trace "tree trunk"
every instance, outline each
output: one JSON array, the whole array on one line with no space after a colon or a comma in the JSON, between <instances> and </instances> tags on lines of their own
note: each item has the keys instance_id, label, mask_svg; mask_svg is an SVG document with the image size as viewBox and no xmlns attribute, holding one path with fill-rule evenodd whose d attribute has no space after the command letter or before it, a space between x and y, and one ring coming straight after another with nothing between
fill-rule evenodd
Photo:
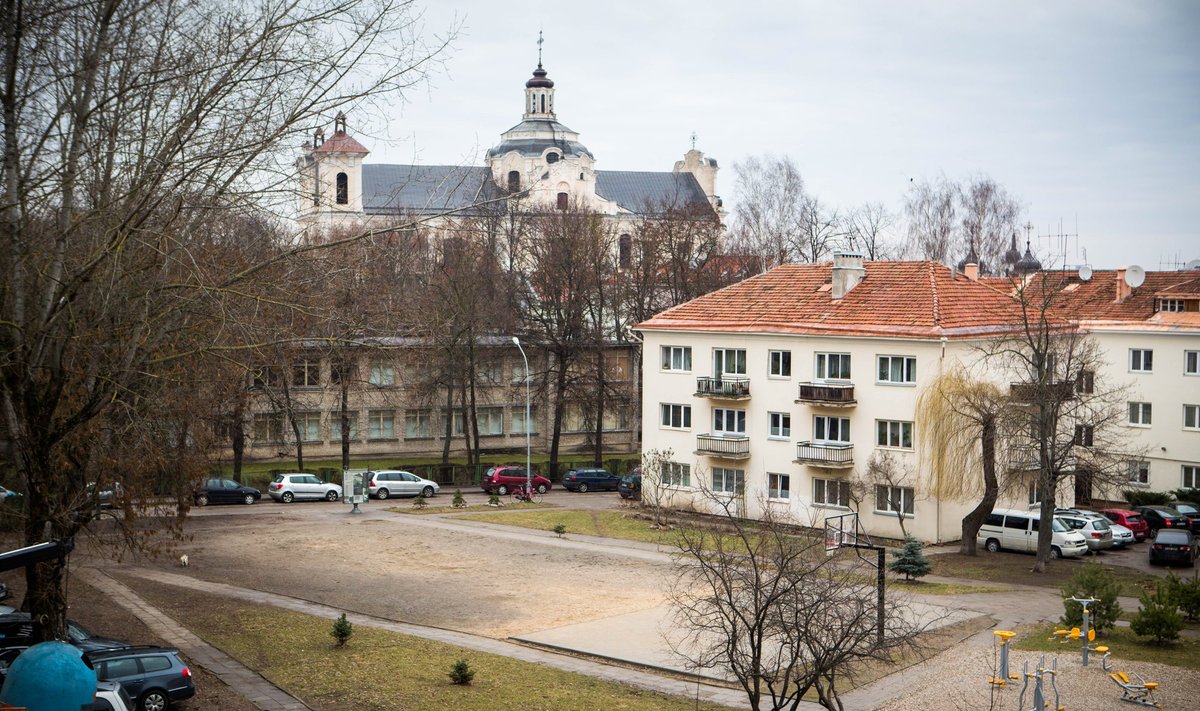
<instances>
[{"instance_id":1,"label":"tree trunk","mask_svg":"<svg viewBox=\"0 0 1200 711\"><path fill-rule=\"evenodd\" d=\"M606 388L605 355L602 342L598 347L597 360L597 396L596 425L593 446L593 466L600 469L603 465L604 420L606 405L605 392Z\"/></svg>"},{"instance_id":2,"label":"tree trunk","mask_svg":"<svg viewBox=\"0 0 1200 711\"><path fill-rule=\"evenodd\" d=\"M244 394L239 393L231 418L231 443L233 455L233 479L240 484L243 483L242 474L242 468L244 460L245 446L245 436L244 413L245 405Z\"/></svg>"},{"instance_id":3,"label":"tree trunk","mask_svg":"<svg viewBox=\"0 0 1200 711\"><path fill-rule=\"evenodd\" d=\"M447 415L444 427L443 436L442 459L442 464L445 465L449 464L450 453L453 433L452 426L452 421L454 390L452 384L447 384L446 389L445 411Z\"/></svg>"},{"instance_id":4,"label":"tree trunk","mask_svg":"<svg viewBox=\"0 0 1200 711\"><path fill-rule=\"evenodd\" d=\"M985 486L983 496L978 505L965 516L962 522L962 536L959 553L970 556L977 556L977 535L980 528L993 509L998 498L999 488L995 466L995 454L996 424L994 415L988 414L983 417L981 424L982 463Z\"/></svg>"},{"instance_id":5,"label":"tree trunk","mask_svg":"<svg viewBox=\"0 0 1200 711\"><path fill-rule=\"evenodd\" d=\"M350 465L350 422L348 406L348 373L343 372L340 379L340 397L339 414L341 425L341 444L342 466L343 470L349 469Z\"/></svg>"},{"instance_id":6,"label":"tree trunk","mask_svg":"<svg viewBox=\"0 0 1200 711\"><path fill-rule=\"evenodd\" d=\"M557 475L559 453L562 425L565 409L565 395L567 376L567 363L560 355L556 360L556 378L554 398L554 409L547 477L555 479Z\"/></svg>"}]
</instances>

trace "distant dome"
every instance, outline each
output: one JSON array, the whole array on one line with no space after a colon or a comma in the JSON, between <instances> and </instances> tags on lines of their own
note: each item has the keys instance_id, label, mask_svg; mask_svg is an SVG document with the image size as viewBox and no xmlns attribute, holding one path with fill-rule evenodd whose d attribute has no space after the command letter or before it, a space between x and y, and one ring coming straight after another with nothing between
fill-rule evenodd
<instances>
[{"instance_id":1,"label":"distant dome","mask_svg":"<svg viewBox=\"0 0 1200 711\"><path fill-rule=\"evenodd\" d=\"M1042 263L1034 257L1031 252L1028 241L1024 255L1015 263L1015 271L1019 274L1026 274L1036 272L1042 270Z\"/></svg>"},{"instance_id":2,"label":"distant dome","mask_svg":"<svg viewBox=\"0 0 1200 711\"><path fill-rule=\"evenodd\" d=\"M978 266L981 273L987 272L986 267L980 259L972 243L967 254L957 265L958 271L964 271L967 264L975 264Z\"/></svg>"},{"instance_id":3,"label":"distant dome","mask_svg":"<svg viewBox=\"0 0 1200 711\"><path fill-rule=\"evenodd\" d=\"M1003 262L1010 267L1014 267L1021 259L1021 254L1017 246L1016 237L1016 233L1013 233L1010 246L1003 256Z\"/></svg>"},{"instance_id":4,"label":"distant dome","mask_svg":"<svg viewBox=\"0 0 1200 711\"><path fill-rule=\"evenodd\" d=\"M554 82L547 78L548 73L543 68L540 63L533 72L533 77L526 82L526 88L550 88L554 87Z\"/></svg>"}]
</instances>

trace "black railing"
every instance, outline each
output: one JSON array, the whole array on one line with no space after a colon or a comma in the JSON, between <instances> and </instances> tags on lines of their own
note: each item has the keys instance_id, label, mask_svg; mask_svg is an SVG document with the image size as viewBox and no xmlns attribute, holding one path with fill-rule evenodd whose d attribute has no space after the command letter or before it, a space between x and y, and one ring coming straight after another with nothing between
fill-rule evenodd
<instances>
[{"instance_id":1,"label":"black railing","mask_svg":"<svg viewBox=\"0 0 1200 711\"><path fill-rule=\"evenodd\" d=\"M732 399L749 397L749 379L744 377L735 377L726 376L722 377L701 377L697 379L697 386L696 395L709 397L728 398Z\"/></svg>"},{"instance_id":2,"label":"black railing","mask_svg":"<svg viewBox=\"0 0 1200 711\"><path fill-rule=\"evenodd\" d=\"M697 435L697 453L730 458L745 458L749 456L749 438L743 436Z\"/></svg>"},{"instance_id":3,"label":"black railing","mask_svg":"<svg viewBox=\"0 0 1200 711\"><path fill-rule=\"evenodd\" d=\"M848 443L829 443L802 441L797 443L797 461L820 464L830 466L853 466L853 445Z\"/></svg>"},{"instance_id":4,"label":"black railing","mask_svg":"<svg viewBox=\"0 0 1200 711\"><path fill-rule=\"evenodd\" d=\"M854 385L850 383L799 383L798 400L808 402L828 403L838 405L850 405L856 403Z\"/></svg>"}]
</instances>

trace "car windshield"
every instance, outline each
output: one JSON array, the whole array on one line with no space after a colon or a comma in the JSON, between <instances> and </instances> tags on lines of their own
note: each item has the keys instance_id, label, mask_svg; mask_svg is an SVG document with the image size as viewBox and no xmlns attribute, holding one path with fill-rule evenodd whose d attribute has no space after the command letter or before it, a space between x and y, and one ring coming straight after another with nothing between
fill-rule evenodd
<instances>
[{"instance_id":1,"label":"car windshield","mask_svg":"<svg viewBox=\"0 0 1200 711\"><path fill-rule=\"evenodd\" d=\"M1173 507L1182 514L1195 514L1198 512L1197 508L1188 504L1178 503Z\"/></svg>"},{"instance_id":2,"label":"car windshield","mask_svg":"<svg viewBox=\"0 0 1200 711\"><path fill-rule=\"evenodd\" d=\"M1058 518L1054 518L1052 521L1052 531L1057 532L1067 532L1071 530L1063 521Z\"/></svg>"},{"instance_id":3,"label":"car windshield","mask_svg":"<svg viewBox=\"0 0 1200 711\"><path fill-rule=\"evenodd\" d=\"M1189 544L1189 539L1187 533L1183 531L1169 531L1165 530L1160 530L1156 539L1156 543L1163 544Z\"/></svg>"}]
</instances>

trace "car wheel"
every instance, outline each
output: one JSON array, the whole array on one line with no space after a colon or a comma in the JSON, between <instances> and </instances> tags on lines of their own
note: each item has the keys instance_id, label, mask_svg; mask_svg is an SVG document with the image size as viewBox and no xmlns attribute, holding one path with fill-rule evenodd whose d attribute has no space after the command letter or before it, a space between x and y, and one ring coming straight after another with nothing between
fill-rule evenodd
<instances>
[{"instance_id":1,"label":"car wheel","mask_svg":"<svg viewBox=\"0 0 1200 711\"><path fill-rule=\"evenodd\" d=\"M509 492L508 487L504 485L500 485L496 490L497 494L501 496L506 496Z\"/></svg>"},{"instance_id":2,"label":"car wheel","mask_svg":"<svg viewBox=\"0 0 1200 711\"><path fill-rule=\"evenodd\" d=\"M588 490L588 485L585 483L580 483L578 487L578 492L582 493L586 493Z\"/></svg>"},{"instance_id":3,"label":"car wheel","mask_svg":"<svg viewBox=\"0 0 1200 711\"><path fill-rule=\"evenodd\" d=\"M206 506L209 502L207 494L202 494L197 496L195 501L197 506L202 507Z\"/></svg>"},{"instance_id":4,"label":"car wheel","mask_svg":"<svg viewBox=\"0 0 1200 711\"><path fill-rule=\"evenodd\" d=\"M385 488L380 488L377 493L377 498L380 500L384 500L388 498L389 494L388 490Z\"/></svg>"},{"instance_id":5,"label":"car wheel","mask_svg":"<svg viewBox=\"0 0 1200 711\"><path fill-rule=\"evenodd\" d=\"M543 484L537 484L536 489L537 493L542 494L547 493L548 489L547 485ZM585 491L587 489L581 489L581 491Z\"/></svg>"},{"instance_id":6,"label":"car wheel","mask_svg":"<svg viewBox=\"0 0 1200 711\"><path fill-rule=\"evenodd\" d=\"M256 500L255 496L251 494L246 494L243 500L245 505L250 505L254 504Z\"/></svg>"},{"instance_id":7,"label":"car wheel","mask_svg":"<svg viewBox=\"0 0 1200 711\"><path fill-rule=\"evenodd\" d=\"M985 548L988 552L995 553L999 552L1001 548L999 541L996 539L988 539L985 544Z\"/></svg>"},{"instance_id":8,"label":"car wheel","mask_svg":"<svg viewBox=\"0 0 1200 711\"><path fill-rule=\"evenodd\" d=\"M1050 553L1050 559L1055 560L1061 558L1061 550L1056 546L1052 546Z\"/></svg>"},{"instance_id":9,"label":"car wheel","mask_svg":"<svg viewBox=\"0 0 1200 711\"><path fill-rule=\"evenodd\" d=\"M434 496L434 491L432 486L425 486L420 493L423 498L430 498Z\"/></svg>"},{"instance_id":10,"label":"car wheel","mask_svg":"<svg viewBox=\"0 0 1200 711\"><path fill-rule=\"evenodd\" d=\"M163 711L167 708L169 701L166 693L161 690L155 689L145 693L139 700L139 708L143 711Z\"/></svg>"},{"instance_id":11,"label":"car wheel","mask_svg":"<svg viewBox=\"0 0 1200 711\"><path fill-rule=\"evenodd\" d=\"M327 492L325 497L327 501L333 502L338 500L339 496L337 490L332 489Z\"/></svg>"},{"instance_id":12,"label":"car wheel","mask_svg":"<svg viewBox=\"0 0 1200 711\"><path fill-rule=\"evenodd\" d=\"M288 491L281 494L281 501L284 503L292 503L295 497L293 492Z\"/></svg>"}]
</instances>

